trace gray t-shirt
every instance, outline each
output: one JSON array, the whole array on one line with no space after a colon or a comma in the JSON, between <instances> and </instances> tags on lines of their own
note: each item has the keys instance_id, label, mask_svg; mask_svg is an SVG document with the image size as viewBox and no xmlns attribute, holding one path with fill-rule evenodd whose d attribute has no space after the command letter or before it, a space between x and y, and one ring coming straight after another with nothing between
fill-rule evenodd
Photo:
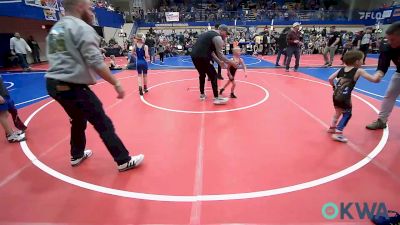
<instances>
[{"instance_id":1,"label":"gray t-shirt","mask_svg":"<svg viewBox=\"0 0 400 225\"><path fill-rule=\"evenodd\" d=\"M50 78L71 83L82 84L96 84L96 74L94 69L106 67L101 52L99 48L100 38L94 29L81 19L71 16L66 16L54 25L47 37L47 56L49 63L49 69L45 76L46 78Z\"/></svg>"}]
</instances>

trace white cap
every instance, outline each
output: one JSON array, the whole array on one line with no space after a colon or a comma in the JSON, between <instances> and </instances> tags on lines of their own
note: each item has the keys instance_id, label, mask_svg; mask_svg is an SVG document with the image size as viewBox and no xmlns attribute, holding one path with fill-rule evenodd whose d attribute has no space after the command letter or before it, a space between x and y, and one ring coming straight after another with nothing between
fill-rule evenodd
<instances>
[{"instance_id":1,"label":"white cap","mask_svg":"<svg viewBox=\"0 0 400 225\"><path fill-rule=\"evenodd\" d=\"M291 26L293 27L300 26L302 24L298 22L296 22Z\"/></svg>"}]
</instances>

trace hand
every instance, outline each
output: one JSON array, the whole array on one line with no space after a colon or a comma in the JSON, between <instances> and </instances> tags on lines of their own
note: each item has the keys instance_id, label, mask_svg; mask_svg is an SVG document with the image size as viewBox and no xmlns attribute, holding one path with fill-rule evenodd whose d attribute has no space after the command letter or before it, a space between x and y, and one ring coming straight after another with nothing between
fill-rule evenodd
<instances>
[{"instance_id":1,"label":"hand","mask_svg":"<svg viewBox=\"0 0 400 225\"><path fill-rule=\"evenodd\" d=\"M123 88L122 87L119 82L114 86L114 87L116 91L118 94L117 98L119 99L123 99L125 96L125 92Z\"/></svg>"},{"instance_id":2,"label":"hand","mask_svg":"<svg viewBox=\"0 0 400 225\"><path fill-rule=\"evenodd\" d=\"M0 97L0 104L4 104L5 103L5 99L1 96Z\"/></svg>"},{"instance_id":3,"label":"hand","mask_svg":"<svg viewBox=\"0 0 400 225\"><path fill-rule=\"evenodd\" d=\"M299 40L295 40L292 42L298 44L299 42Z\"/></svg>"},{"instance_id":4,"label":"hand","mask_svg":"<svg viewBox=\"0 0 400 225\"><path fill-rule=\"evenodd\" d=\"M233 80L234 79L232 75L228 75L229 79L229 80Z\"/></svg>"},{"instance_id":5,"label":"hand","mask_svg":"<svg viewBox=\"0 0 400 225\"><path fill-rule=\"evenodd\" d=\"M222 69L227 69L227 65L225 63L221 63L221 65L220 65Z\"/></svg>"}]
</instances>

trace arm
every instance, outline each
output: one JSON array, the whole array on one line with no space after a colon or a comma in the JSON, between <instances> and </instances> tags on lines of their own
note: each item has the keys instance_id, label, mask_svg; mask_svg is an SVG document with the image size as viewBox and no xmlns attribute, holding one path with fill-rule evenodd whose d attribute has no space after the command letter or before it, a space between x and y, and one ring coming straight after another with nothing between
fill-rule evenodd
<instances>
[{"instance_id":1,"label":"arm","mask_svg":"<svg viewBox=\"0 0 400 225\"><path fill-rule=\"evenodd\" d=\"M99 48L98 43L99 43L98 38L95 33L90 30L81 29L80 35L77 35L78 38L77 43L77 47L79 50L85 61L88 65L90 67L102 78L109 83L113 85L118 94L118 98L122 98L126 95L124 91L118 80L117 80L112 76L111 72L105 63L103 57Z\"/></svg>"},{"instance_id":2,"label":"arm","mask_svg":"<svg viewBox=\"0 0 400 225\"><path fill-rule=\"evenodd\" d=\"M388 50L382 50L379 57L377 70L375 74L376 75L381 75L383 77L387 72L390 66L391 58L387 51Z\"/></svg>"},{"instance_id":3,"label":"arm","mask_svg":"<svg viewBox=\"0 0 400 225\"><path fill-rule=\"evenodd\" d=\"M243 59L241 57L240 61L240 65L241 64L245 73L245 77L247 77L247 68L246 64L245 64Z\"/></svg>"},{"instance_id":4,"label":"arm","mask_svg":"<svg viewBox=\"0 0 400 225\"><path fill-rule=\"evenodd\" d=\"M28 52L32 52L32 50L28 44L27 44L25 40L23 40L25 44L25 47Z\"/></svg>"},{"instance_id":5,"label":"arm","mask_svg":"<svg viewBox=\"0 0 400 225\"><path fill-rule=\"evenodd\" d=\"M231 60L228 59L223 53L223 48L224 42L221 37L222 36L217 36L212 39L212 40L216 49L216 54L219 59L220 60L224 62L229 64L230 65L235 67L236 69L237 67L236 63Z\"/></svg>"},{"instance_id":6,"label":"arm","mask_svg":"<svg viewBox=\"0 0 400 225\"><path fill-rule=\"evenodd\" d=\"M15 47L13 39L10 39L10 46L11 54L14 55L15 55L14 47L15 49Z\"/></svg>"},{"instance_id":7,"label":"arm","mask_svg":"<svg viewBox=\"0 0 400 225\"><path fill-rule=\"evenodd\" d=\"M145 53L145 57L146 59L150 59L149 50L147 45L144 46Z\"/></svg>"},{"instance_id":8,"label":"arm","mask_svg":"<svg viewBox=\"0 0 400 225\"><path fill-rule=\"evenodd\" d=\"M335 88L335 86L334 81L338 74L340 70L337 70L336 72L332 74L329 78L329 82L333 88L334 90Z\"/></svg>"},{"instance_id":9,"label":"arm","mask_svg":"<svg viewBox=\"0 0 400 225\"><path fill-rule=\"evenodd\" d=\"M331 46L332 47L336 46L339 42L340 40L340 39L338 36L335 41Z\"/></svg>"},{"instance_id":10,"label":"arm","mask_svg":"<svg viewBox=\"0 0 400 225\"><path fill-rule=\"evenodd\" d=\"M381 75L383 74L379 73L375 73L375 75L373 76L368 73L363 69L359 69L357 72L356 77L360 77L361 76L368 80L369 81L376 83L379 83L382 77Z\"/></svg>"},{"instance_id":11,"label":"arm","mask_svg":"<svg viewBox=\"0 0 400 225\"><path fill-rule=\"evenodd\" d=\"M221 68L225 68L225 66L224 62L220 60L214 52L212 52L212 56L215 62L216 61L221 67Z\"/></svg>"}]
</instances>

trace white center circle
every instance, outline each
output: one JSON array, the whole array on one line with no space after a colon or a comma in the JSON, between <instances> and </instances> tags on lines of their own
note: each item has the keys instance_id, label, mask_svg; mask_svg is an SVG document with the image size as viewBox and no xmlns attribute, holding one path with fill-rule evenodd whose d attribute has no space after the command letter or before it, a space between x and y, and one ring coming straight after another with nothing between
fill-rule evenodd
<instances>
[{"instance_id":1,"label":"white center circle","mask_svg":"<svg viewBox=\"0 0 400 225\"><path fill-rule=\"evenodd\" d=\"M253 104L246 106L236 108L232 109L221 110L195 111L186 110L172 109L155 105L149 102L142 96L141 97L142 102L151 107L161 110L180 113L199 114L208 113L206 114L213 113L221 113L230 112L248 109L254 107L255 107L263 103L269 98L269 94L268 90L261 86L250 82L238 80L235 81L238 82L248 84L259 88L263 90L265 94L264 98L257 102ZM190 79L184 79L166 82L155 85L149 88L149 90L163 85L185 81L198 80L197 78L194 78ZM194 99L194 101L196 100L198 99Z\"/></svg>"},{"instance_id":2,"label":"white center circle","mask_svg":"<svg viewBox=\"0 0 400 225\"><path fill-rule=\"evenodd\" d=\"M20 145L24 153L34 165L46 173L58 179L70 184L86 189L101 193L117 196L136 199L169 202L185 202L208 201L218 201L235 200L257 198L278 195L303 190L314 187L334 181L350 174L362 168L374 159L384 148L388 140L389 134L389 126L383 130L382 136L379 142L369 154L355 164L337 172L326 176L302 183L282 187L268 190L240 193L224 194L202 195L168 195L144 193L128 191L105 187L76 179L61 173L51 168L39 160L30 149L26 141L21 142ZM300 77L287 75L286 75L253 71L255 73L262 73L266 75L273 75L301 80L326 86L330 88L329 84L318 81ZM29 116L25 123L26 125L42 110L55 101L53 100L40 107ZM378 114L378 109L365 99L353 94L352 95L367 105Z\"/></svg>"}]
</instances>

